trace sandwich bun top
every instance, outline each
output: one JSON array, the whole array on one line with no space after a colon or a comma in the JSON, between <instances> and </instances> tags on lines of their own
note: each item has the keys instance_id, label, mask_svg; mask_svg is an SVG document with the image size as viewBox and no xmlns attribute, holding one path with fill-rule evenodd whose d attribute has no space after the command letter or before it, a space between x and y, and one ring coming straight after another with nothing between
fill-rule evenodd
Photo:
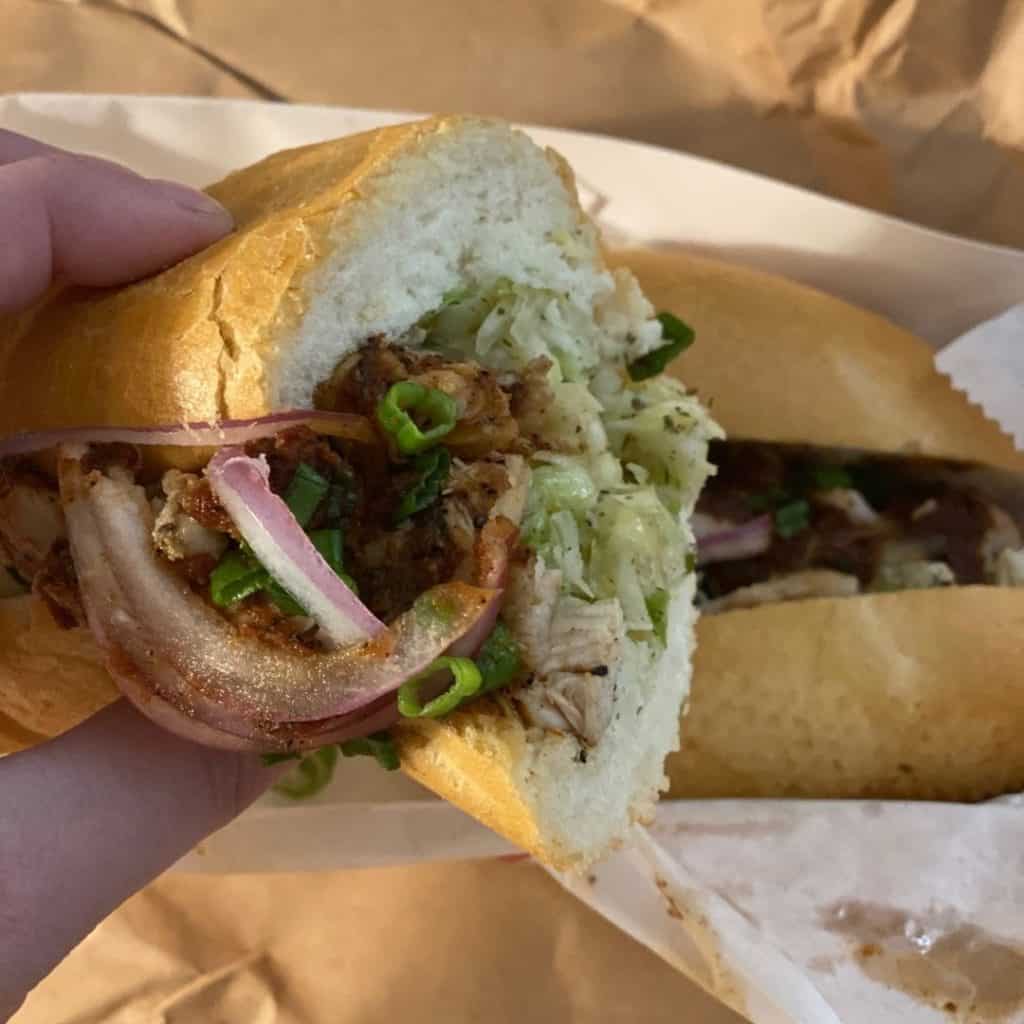
<instances>
[{"instance_id":1,"label":"sandwich bun top","mask_svg":"<svg viewBox=\"0 0 1024 1024\"><path fill-rule=\"evenodd\" d=\"M671 367L698 393L730 438L855 449L888 454L919 455L965 461L1019 472L1024 471L1024 453L1016 451L1010 438L934 368L933 351L925 342L883 318L804 285L747 268L676 251L633 250L614 253L611 263L630 266L654 307L672 311L695 329L697 342Z\"/></svg>"},{"instance_id":2,"label":"sandwich bun top","mask_svg":"<svg viewBox=\"0 0 1024 1024\"><path fill-rule=\"evenodd\" d=\"M477 282L505 278L519 284L560 289L586 304L607 282L595 231L578 206L571 174L562 160L503 123L452 116L431 119L277 153L230 176L207 190L233 213L237 230L213 246L148 280L115 290L66 290L19 316L0 318L0 435L67 427L148 426L260 416L280 408L310 408L315 388L344 356L373 335L396 336L442 304L444 293Z\"/></svg>"}]
</instances>

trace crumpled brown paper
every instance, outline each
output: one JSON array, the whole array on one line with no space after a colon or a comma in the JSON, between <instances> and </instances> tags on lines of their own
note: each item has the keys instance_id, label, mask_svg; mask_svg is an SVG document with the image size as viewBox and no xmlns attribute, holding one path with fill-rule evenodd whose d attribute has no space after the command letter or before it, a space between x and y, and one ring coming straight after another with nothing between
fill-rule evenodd
<instances>
[{"instance_id":1,"label":"crumpled brown paper","mask_svg":"<svg viewBox=\"0 0 1024 1024\"><path fill-rule=\"evenodd\" d=\"M602 132L687 150L945 230L1004 244L1024 245L1024 7L1016 0L560 0L522 0L510 3L332 0L201 0L7 0L0 10L0 38L5 42L0 89L216 94L409 110L472 110L526 122Z\"/></svg>"},{"instance_id":2,"label":"crumpled brown paper","mask_svg":"<svg viewBox=\"0 0 1024 1024\"><path fill-rule=\"evenodd\" d=\"M740 1024L740 1019L583 905L531 864L494 861L320 874L217 877L170 875L134 898L87 939L31 997L13 1024L323 1024L479 1020L494 1024L552 1021L568 1024L642 1020L650 1024Z\"/></svg>"}]
</instances>

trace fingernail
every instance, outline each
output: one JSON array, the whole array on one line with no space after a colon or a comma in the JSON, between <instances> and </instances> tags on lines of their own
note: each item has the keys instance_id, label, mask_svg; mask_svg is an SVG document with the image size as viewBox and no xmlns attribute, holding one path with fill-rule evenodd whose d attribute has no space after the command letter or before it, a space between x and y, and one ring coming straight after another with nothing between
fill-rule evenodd
<instances>
[{"instance_id":1,"label":"fingernail","mask_svg":"<svg viewBox=\"0 0 1024 1024\"><path fill-rule=\"evenodd\" d=\"M233 224L233 219L230 213L217 201L201 191L179 183L152 178L152 183L160 197L191 213L222 220L229 229Z\"/></svg>"}]
</instances>

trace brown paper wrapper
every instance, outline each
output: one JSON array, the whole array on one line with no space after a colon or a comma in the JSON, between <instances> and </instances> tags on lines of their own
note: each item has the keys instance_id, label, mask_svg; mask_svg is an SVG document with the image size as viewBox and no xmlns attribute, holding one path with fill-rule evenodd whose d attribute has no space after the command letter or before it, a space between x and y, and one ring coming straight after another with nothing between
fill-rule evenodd
<instances>
[{"instance_id":1,"label":"brown paper wrapper","mask_svg":"<svg viewBox=\"0 0 1024 1024\"><path fill-rule=\"evenodd\" d=\"M380 0L371 6L357 0L247 0L244 13L233 0L69 0L60 4L8 0L0 14L0 33L8 57L0 68L0 89L209 94L421 111L469 110L527 122L606 133L686 150L954 233L1008 245L1024 245L1024 8L1010 0L913 0L822 2L818 0L557 0L532 0L514 4Z\"/></svg>"},{"instance_id":2,"label":"brown paper wrapper","mask_svg":"<svg viewBox=\"0 0 1024 1024\"><path fill-rule=\"evenodd\" d=\"M520 1024L524 1021L600 1022L645 1020L649 1024L741 1024L741 1019L704 994L673 969L576 900L539 869L527 863L498 861L331 873L203 877L171 874L132 899L89 937L30 998L14 1024L153 1024L176 1021L243 1024L339 1024L343 1022L484 1020L491 1024Z\"/></svg>"}]
</instances>

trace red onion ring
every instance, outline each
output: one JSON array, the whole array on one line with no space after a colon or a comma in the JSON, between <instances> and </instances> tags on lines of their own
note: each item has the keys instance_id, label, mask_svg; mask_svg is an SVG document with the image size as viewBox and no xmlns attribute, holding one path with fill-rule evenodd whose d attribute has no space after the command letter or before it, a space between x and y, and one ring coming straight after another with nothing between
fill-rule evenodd
<instances>
[{"instance_id":1,"label":"red onion ring","mask_svg":"<svg viewBox=\"0 0 1024 1024\"><path fill-rule=\"evenodd\" d=\"M481 530L475 546L478 585L489 589L504 590L510 558L518 538L518 528L507 518L499 516L489 520ZM496 601L489 613L481 617L465 636L452 645L448 653L456 657L473 657L486 641L493 629L500 611L500 604Z\"/></svg>"},{"instance_id":2,"label":"red onion ring","mask_svg":"<svg viewBox=\"0 0 1024 1024\"><path fill-rule=\"evenodd\" d=\"M137 694L140 685L189 719L259 745L259 749L290 749L327 743L351 724L347 719L358 711L360 733L381 727L362 716L411 676L424 669L500 604L500 592L454 582L432 588L376 639L322 653L296 654L239 636L232 625L193 593L186 582L156 557L151 539L152 514L142 489L126 479L84 472L78 458L62 455L58 468L71 545L89 624L105 652L112 677L143 713L151 713Z\"/></svg>"},{"instance_id":3,"label":"red onion ring","mask_svg":"<svg viewBox=\"0 0 1024 1024\"><path fill-rule=\"evenodd\" d=\"M379 438L369 420L355 414L309 410L293 410L252 419L186 423L172 426L68 428L37 432L16 433L0 440L0 457L30 454L66 444L125 443L142 446L199 447L218 447L241 444L269 436L297 426L307 426L318 433L371 444L379 443Z\"/></svg>"},{"instance_id":4,"label":"red onion ring","mask_svg":"<svg viewBox=\"0 0 1024 1024\"><path fill-rule=\"evenodd\" d=\"M697 560L699 565L711 564L717 562L736 560L762 554L770 548L773 540L773 525L770 515L764 515L738 525L702 532L699 528L699 519L695 515L693 524L698 543Z\"/></svg>"},{"instance_id":5,"label":"red onion ring","mask_svg":"<svg viewBox=\"0 0 1024 1024\"><path fill-rule=\"evenodd\" d=\"M269 489L269 469L264 459L247 456L240 448L222 448L213 458L205 470L212 490L263 567L306 609L332 644L338 646L378 636L387 628L358 598L320 555L283 500Z\"/></svg>"}]
</instances>

